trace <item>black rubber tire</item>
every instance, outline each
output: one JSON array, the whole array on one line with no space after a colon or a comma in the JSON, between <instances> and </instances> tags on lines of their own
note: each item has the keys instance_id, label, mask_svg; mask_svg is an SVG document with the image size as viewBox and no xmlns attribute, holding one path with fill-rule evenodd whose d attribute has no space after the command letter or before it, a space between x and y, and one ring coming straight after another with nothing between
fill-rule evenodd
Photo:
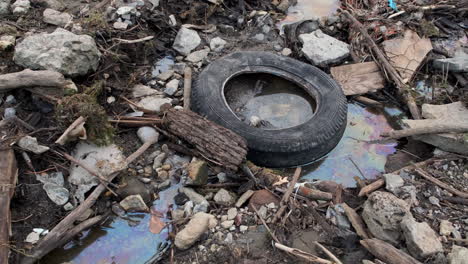
<instances>
[{"instance_id":1,"label":"black rubber tire","mask_svg":"<svg viewBox=\"0 0 468 264\"><path fill-rule=\"evenodd\" d=\"M233 53L211 63L200 74L192 90L192 109L202 115L224 127L228 128L242 136L247 140L249 150L248 159L260 166L273 167L291 167L309 163L320 158L329 152L338 144L346 128L347 108L346 98L338 84L325 73L314 66L286 57L266 52L246 52ZM269 73L289 80L296 83L314 98L317 102L316 110L311 119L300 125L289 128L277 130L265 130L253 127L241 121L231 110L227 104L224 95L224 86L229 79L243 73L254 73L256 72Z\"/></svg>"}]
</instances>

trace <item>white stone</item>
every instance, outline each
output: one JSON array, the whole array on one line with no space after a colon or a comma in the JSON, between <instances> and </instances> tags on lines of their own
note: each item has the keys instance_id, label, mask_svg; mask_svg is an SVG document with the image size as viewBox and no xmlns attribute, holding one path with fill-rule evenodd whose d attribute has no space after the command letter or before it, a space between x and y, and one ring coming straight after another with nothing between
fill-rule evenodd
<instances>
[{"instance_id":1,"label":"white stone","mask_svg":"<svg viewBox=\"0 0 468 264\"><path fill-rule=\"evenodd\" d=\"M28 151L32 152L36 154L41 154L49 150L50 148L46 146L40 145L38 143L36 138L29 136L24 136L26 137L22 137L17 143L18 146Z\"/></svg>"},{"instance_id":2,"label":"white stone","mask_svg":"<svg viewBox=\"0 0 468 264\"><path fill-rule=\"evenodd\" d=\"M171 96L175 94L177 92L179 85L180 80L174 79L170 81L166 84L166 87L164 91L167 95Z\"/></svg>"},{"instance_id":3,"label":"white stone","mask_svg":"<svg viewBox=\"0 0 468 264\"><path fill-rule=\"evenodd\" d=\"M288 48L284 48L281 53L283 56L288 56L292 54L292 50Z\"/></svg>"},{"instance_id":4,"label":"white stone","mask_svg":"<svg viewBox=\"0 0 468 264\"><path fill-rule=\"evenodd\" d=\"M455 245L453 245L451 252L448 254L449 264L468 264L468 248L462 247Z\"/></svg>"},{"instance_id":5,"label":"white stone","mask_svg":"<svg viewBox=\"0 0 468 264\"><path fill-rule=\"evenodd\" d=\"M8 15L10 12L9 7L10 9L10 6L11 0L0 0L0 15Z\"/></svg>"},{"instance_id":6,"label":"white stone","mask_svg":"<svg viewBox=\"0 0 468 264\"><path fill-rule=\"evenodd\" d=\"M138 85L133 86L132 91L132 97L135 98L143 97L147 96L160 94L161 93L157 90L145 85L140 84L136 84Z\"/></svg>"},{"instance_id":7,"label":"white stone","mask_svg":"<svg viewBox=\"0 0 468 264\"><path fill-rule=\"evenodd\" d=\"M43 185L43 188L46 192L49 198L56 204L61 206L67 203L69 199L69 190L61 186L51 183L47 183Z\"/></svg>"},{"instance_id":8,"label":"white stone","mask_svg":"<svg viewBox=\"0 0 468 264\"><path fill-rule=\"evenodd\" d=\"M214 228L217 224L217 220L213 215L201 212L199 212L193 216L193 217L185 227L176 235L174 243L176 247L183 250L187 249L197 241L200 237L200 236L211 228Z\"/></svg>"},{"instance_id":9,"label":"white stone","mask_svg":"<svg viewBox=\"0 0 468 264\"><path fill-rule=\"evenodd\" d=\"M455 229L453 225L450 221L446 220L441 220L439 228L440 228L439 233L441 235L445 236L449 236L453 231Z\"/></svg>"},{"instance_id":10,"label":"white stone","mask_svg":"<svg viewBox=\"0 0 468 264\"><path fill-rule=\"evenodd\" d=\"M0 36L0 51L9 49L10 48L14 46L16 41L16 37L15 36L7 35L3 35L5 36Z\"/></svg>"},{"instance_id":11,"label":"white stone","mask_svg":"<svg viewBox=\"0 0 468 264\"><path fill-rule=\"evenodd\" d=\"M201 40L197 32L193 30L186 28L182 26L178 32L173 44L173 48L177 51L183 55L187 55L193 50L200 45L201 41Z\"/></svg>"},{"instance_id":12,"label":"white stone","mask_svg":"<svg viewBox=\"0 0 468 264\"><path fill-rule=\"evenodd\" d=\"M140 127L137 131L137 135L142 143L151 142L155 143L158 141L159 137L159 133L152 127L144 126L146 127Z\"/></svg>"},{"instance_id":13,"label":"white stone","mask_svg":"<svg viewBox=\"0 0 468 264\"><path fill-rule=\"evenodd\" d=\"M227 244L232 244L233 242L233 237L232 233L228 233L226 236L225 240L223 241Z\"/></svg>"},{"instance_id":14,"label":"white stone","mask_svg":"<svg viewBox=\"0 0 468 264\"><path fill-rule=\"evenodd\" d=\"M186 58L186 60L190 62L195 63L202 61L208 56L209 50L210 49L202 49L204 50L200 50L190 53Z\"/></svg>"},{"instance_id":15,"label":"white stone","mask_svg":"<svg viewBox=\"0 0 468 264\"><path fill-rule=\"evenodd\" d=\"M28 234L25 240L25 242L33 244L35 244L39 241L40 237L39 233L33 232L32 232Z\"/></svg>"},{"instance_id":16,"label":"white stone","mask_svg":"<svg viewBox=\"0 0 468 264\"><path fill-rule=\"evenodd\" d=\"M234 221L235 220L225 220L227 221L223 221L221 224L222 227L226 229L229 229L232 225L233 227Z\"/></svg>"},{"instance_id":17,"label":"white stone","mask_svg":"<svg viewBox=\"0 0 468 264\"><path fill-rule=\"evenodd\" d=\"M117 21L113 23L113 25L114 29L121 30L126 30L128 28L128 24L123 22Z\"/></svg>"},{"instance_id":18,"label":"white stone","mask_svg":"<svg viewBox=\"0 0 468 264\"><path fill-rule=\"evenodd\" d=\"M74 206L69 202L67 203L63 206L64 211L65 210L66 211L70 211L74 209Z\"/></svg>"},{"instance_id":19,"label":"white stone","mask_svg":"<svg viewBox=\"0 0 468 264\"><path fill-rule=\"evenodd\" d=\"M132 195L128 196L119 203L122 208L126 211L137 212L147 212L150 210L149 209L143 200L143 198L139 194L137 195Z\"/></svg>"},{"instance_id":20,"label":"white stone","mask_svg":"<svg viewBox=\"0 0 468 264\"><path fill-rule=\"evenodd\" d=\"M440 252L443 252L443 246L434 230L425 222L419 224L412 216L408 215L404 217L401 223L402 228L406 242L407 247L410 254L417 258L425 258Z\"/></svg>"},{"instance_id":21,"label":"white stone","mask_svg":"<svg viewBox=\"0 0 468 264\"><path fill-rule=\"evenodd\" d=\"M303 45L302 49L301 49L306 58L311 62L316 65L323 66L333 63L337 63L349 56L350 52L348 44L323 33L321 30L317 30L308 34L301 34L299 38Z\"/></svg>"},{"instance_id":22,"label":"white stone","mask_svg":"<svg viewBox=\"0 0 468 264\"><path fill-rule=\"evenodd\" d=\"M144 108L150 110L158 112L160 112L163 105L172 105L172 99L168 98L161 98L160 96L156 95L152 96L149 96L144 98L139 101L139 105Z\"/></svg>"},{"instance_id":23,"label":"white stone","mask_svg":"<svg viewBox=\"0 0 468 264\"><path fill-rule=\"evenodd\" d=\"M174 74L174 70L167 70L167 71L160 73L157 77L159 80L166 81L171 78Z\"/></svg>"},{"instance_id":24,"label":"white stone","mask_svg":"<svg viewBox=\"0 0 468 264\"><path fill-rule=\"evenodd\" d=\"M237 215L237 208L230 208L227 212L227 219L229 220L233 220Z\"/></svg>"},{"instance_id":25,"label":"white stone","mask_svg":"<svg viewBox=\"0 0 468 264\"><path fill-rule=\"evenodd\" d=\"M214 51L215 52L221 52L224 48L227 43L226 41L219 37L214 37L210 42L210 49Z\"/></svg>"},{"instance_id":26,"label":"white stone","mask_svg":"<svg viewBox=\"0 0 468 264\"><path fill-rule=\"evenodd\" d=\"M123 7L119 7L116 12L118 15L123 16L131 14L136 14L137 11L135 7L133 6L121 6Z\"/></svg>"},{"instance_id":27,"label":"white stone","mask_svg":"<svg viewBox=\"0 0 468 264\"><path fill-rule=\"evenodd\" d=\"M399 175L395 174L384 174L383 176L385 180L386 184L386 189L391 192L395 194L399 189L401 187L404 185L404 181Z\"/></svg>"},{"instance_id":28,"label":"white stone","mask_svg":"<svg viewBox=\"0 0 468 264\"><path fill-rule=\"evenodd\" d=\"M29 10L31 6L30 5L30 1L28 0L18 0L13 3L11 7L12 9L13 14L19 15L26 14Z\"/></svg>"},{"instance_id":29,"label":"white stone","mask_svg":"<svg viewBox=\"0 0 468 264\"><path fill-rule=\"evenodd\" d=\"M64 27L70 23L72 23L71 22L73 18L70 14L57 11L53 9L48 8L44 10L43 15L43 21L46 23L62 27Z\"/></svg>"},{"instance_id":30,"label":"white stone","mask_svg":"<svg viewBox=\"0 0 468 264\"><path fill-rule=\"evenodd\" d=\"M247 231L248 230L248 226L242 225L239 227L240 232L243 233Z\"/></svg>"}]
</instances>

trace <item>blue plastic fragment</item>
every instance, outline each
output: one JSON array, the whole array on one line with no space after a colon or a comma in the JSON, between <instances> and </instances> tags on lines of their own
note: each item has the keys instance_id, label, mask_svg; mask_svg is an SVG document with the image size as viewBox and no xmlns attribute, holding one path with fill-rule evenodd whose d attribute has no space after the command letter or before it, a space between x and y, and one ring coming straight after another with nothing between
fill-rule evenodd
<instances>
[{"instance_id":1,"label":"blue plastic fragment","mask_svg":"<svg viewBox=\"0 0 468 264\"><path fill-rule=\"evenodd\" d=\"M396 3L392 0L388 0L389 4L390 7L396 11L398 11Z\"/></svg>"}]
</instances>

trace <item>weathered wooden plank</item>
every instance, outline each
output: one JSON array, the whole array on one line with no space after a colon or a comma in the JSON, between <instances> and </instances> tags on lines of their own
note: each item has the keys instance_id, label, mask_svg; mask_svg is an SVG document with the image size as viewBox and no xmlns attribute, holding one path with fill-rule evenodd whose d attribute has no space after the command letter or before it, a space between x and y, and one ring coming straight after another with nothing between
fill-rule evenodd
<instances>
[{"instance_id":1,"label":"weathered wooden plank","mask_svg":"<svg viewBox=\"0 0 468 264\"><path fill-rule=\"evenodd\" d=\"M384 87L384 79L377 64L374 62L363 62L365 63L360 63L335 67L331 67L331 73L333 77L341 86L346 96L351 95L364 94L369 92L373 92Z\"/></svg>"}]
</instances>

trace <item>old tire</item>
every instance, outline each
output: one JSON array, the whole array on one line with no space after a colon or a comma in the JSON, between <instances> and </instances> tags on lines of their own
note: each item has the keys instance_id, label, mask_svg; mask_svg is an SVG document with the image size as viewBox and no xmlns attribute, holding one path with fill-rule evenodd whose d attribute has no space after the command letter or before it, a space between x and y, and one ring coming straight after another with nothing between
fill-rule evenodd
<instances>
[{"instance_id":1,"label":"old tire","mask_svg":"<svg viewBox=\"0 0 468 264\"><path fill-rule=\"evenodd\" d=\"M236 132L247 140L249 150L248 159L261 166L274 167L290 167L309 163L322 157L334 148L340 140L346 127L347 107L346 98L338 84L325 73L313 66L293 59L266 52L236 52L215 61L205 68L199 76L192 90L193 110L213 121ZM227 104L224 95L224 86L230 78L243 73L255 73L258 72L272 74L296 83L314 98L317 102L316 110L311 119L295 127L277 130L264 130L249 126L240 120L231 110Z\"/></svg>"}]
</instances>

